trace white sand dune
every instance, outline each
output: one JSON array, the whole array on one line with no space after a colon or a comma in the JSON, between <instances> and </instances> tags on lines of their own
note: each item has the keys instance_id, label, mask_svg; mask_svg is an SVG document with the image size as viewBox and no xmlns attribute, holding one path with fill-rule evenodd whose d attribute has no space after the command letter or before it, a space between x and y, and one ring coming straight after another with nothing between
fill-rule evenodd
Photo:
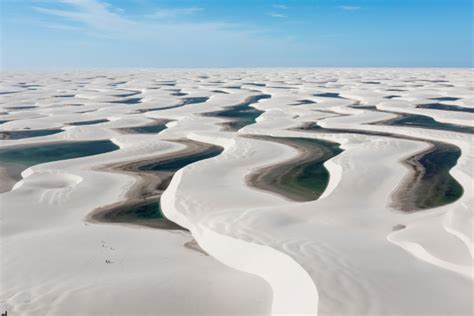
<instances>
[{"instance_id":1,"label":"white sand dune","mask_svg":"<svg viewBox=\"0 0 474 316\"><path fill-rule=\"evenodd\" d=\"M397 117L395 113L424 115L440 122L472 128L472 113L417 108L417 104L436 103L436 97L456 97L460 100L438 102L472 108L472 71L467 69L335 69L197 70L134 70L25 73L5 73L0 92L14 92L2 95L0 133L41 129L63 129L61 133L36 137L1 140L0 149L81 141L111 140L120 149L102 154L34 165L21 172L22 179L8 179L14 188L0 195L1 218L0 309L15 315L373 315L471 315L474 283L473 247L474 215L472 134L415 126L401 126L370 124ZM137 179L129 174L101 170L102 166L169 155L183 150L182 138L222 146L222 154L187 165L176 172L160 200L164 216L190 231L157 229L133 225L91 222L87 219L94 210L127 201L127 193L136 187ZM339 143L343 152L324 163L331 177L325 191L317 201L296 202L280 195L248 186L248 176L257 170L293 159L299 151L280 143L244 137L251 135L313 138ZM395 208L398 189L404 187L414 172L402 161L429 148L432 141L456 145L462 154L450 173L465 191L453 204L406 213ZM221 125L232 118L207 116L202 113L228 110L255 95L270 94L271 98L252 104L243 116L257 109L263 114L238 131L228 131ZM164 119L170 121L161 133L127 133L120 129L152 124ZM314 132L297 128L311 122L330 130ZM18 88L18 81L38 85L35 89ZM100 120L108 122L74 126L69 123ZM183 98L206 98L181 106ZM353 108L357 106L375 106L380 111ZM195 240L203 251L189 246ZM2 160L0 151L0 164L5 168L12 167ZM453 86L436 81L441 77Z\"/></svg>"}]
</instances>

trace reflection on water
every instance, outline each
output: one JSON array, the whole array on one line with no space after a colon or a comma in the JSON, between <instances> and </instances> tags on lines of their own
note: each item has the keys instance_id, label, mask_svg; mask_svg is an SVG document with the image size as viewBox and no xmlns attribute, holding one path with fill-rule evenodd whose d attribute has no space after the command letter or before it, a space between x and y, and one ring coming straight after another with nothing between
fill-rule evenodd
<instances>
[{"instance_id":1,"label":"reflection on water","mask_svg":"<svg viewBox=\"0 0 474 316\"><path fill-rule=\"evenodd\" d=\"M206 97L188 97L186 98L182 98L182 102L176 105L168 106L158 108L144 109L139 111L143 113L147 112L165 110L177 108L187 105L192 104L203 103L205 102L210 98Z\"/></svg>"},{"instance_id":2,"label":"reflection on water","mask_svg":"<svg viewBox=\"0 0 474 316\"><path fill-rule=\"evenodd\" d=\"M438 130L458 132L467 133L474 133L474 128L466 126L439 122L428 116L411 114L399 113L392 113L398 115L398 117L378 122L371 124L378 125L383 125L404 126L425 128Z\"/></svg>"},{"instance_id":3,"label":"reflection on water","mask_svg":"<svg viewBox=\"0 0 474 316\"><path fill-rule=\"evenodd\" d=\"M6 107L3 109L12 110L25 110L38 108L38 106L18 106L16 107Z\"/></svg>"},{"instance_id":4,"label":"reflection on water","mask_svg":"<svg viewBox=\"0 0 474 316\"><path fill-rule=\"evenodd\" d=\"M260 116L264 111L259 110L249 105L259 102L259 100L268 99L272 96L270 95L264 94L262 95L252 96L246 99L246 101L240 104L233 106L228 107L223 110L212 112L203 113L203 115L213 117L219 117L231 119L231 121L223 124L228 130L233 131L237 131L242 128L248 125L256 123L256 118Z\"/></svg>"},{"instance_id":5,"label":"reflection on water","mask_svg":"<svg viewBox=\"0 0 474 316\"><path fill-rule=\"evenodd\" d=\"M161 160L156 162L147 164L139 167L139 171L171 172L175 172L180 169L192 163L202 160L214 157L223 152L223 148L219 146L208 146L205 150L188 153L184 155Z\"/></svg>"},{"instance_id":6,"label":"reflection on water","mask_svg":"<svg viewBox=\"0 0 474 316\"><path fill-rule=\"evenodd\" d=\"M346 99L342 97L341 97L339 93L333 93L327 92L329 93L314 94L314 96L324 97L333 98Z\"/></svg>"},{"instance_id":7,"label":"reflection on water","mask_svg":"<svg viewBox=\"0 0 474 316\"><path fill-rule=\"evenodd\" d=\"M22 146L17 146L0 148L0 164L3 162L13 162L21 164L28 167L37 164L61 160L83 157L105 153L119 149L119 147L110 140L100 140L98 141L86 141L74 142L56 143Z\"/></svg>"},{"instance_id":8,"label":"reflection on water","mask_svg":"<svg viewBox=\"0 0 474 316\"><path fill-rule=\"evenodd\" d=\"M408 164L414 166L415 172L415 181L407 182L407 186L403 188L400 194L404 199L402 204L403 210L408 211L431 208L448 204L454 202L462 196L463 192L463 187L448 173L456 164L461 154L461 150L456 146L446 143L436 142L434 147L429 151L421 155L417 155L408 160Z\"/></svg>"},{"instance_id":9,"label":"reflection on water","mask_svg":"<svg viewBox=\"0 0 474 316\"><path fill-rule=\"evenodd\" d=\"M119 147L109 140L103 140L99 141L87 141L77 142L55 143L34 145L20 146L16 146L0 148L0 169L3 169L2 175L0 180L4 184L0 186L0 193L8 191L12 188L15 183L21 179L21 172L27 168L38 164L56 161L90 156L104 153L119 149Z\"/></svg>"},{"instance_id":10,"label":"reflection on water","mask_svg":"<svg viewBox=\"0 0 474 316\"><path fill-rule=\"evenodd\" d=\"M423 104L417 105L417 108L432 109L437 110L441 110L459 112L474 113L474 108L469 108L460 106L452 105L448 105L440 103L431 103L429 104Z\"/></svg>"},{"instance_id":11,"label":"reflection on water","mask_svg":"<svg viewBox=\"0 0 474 316\"><path fill-rule=\"evenodd\" d=\"M304 100L298 100L297 103L291 104L296 106L299 105L312 104L316 104L316 102L312 100L306 99L302 99Z\"/></svg>"},{"instance_id":12,"label":"reflection on water","mask_svg":"<svg viewBox=\"0 0 474 316\"><path fill-rule=\"evenodd\" d=\"M166 129L167 128L166 124L170 122L169 120L163 120L152 124L141 126L123 128L119 129L129 133L133 133L152 134L157 134Z\"/></svg>"},{"instance_id":13,"label":"reflection on water","mask_svg":"<svg viewBox=\"0 0 474 316\"><path fill-rule=\"evenodd\" d=\"M122 223L130 223L147 226L155 228L176 229L182 229L182 228L166 219L163 215L161 211L159 199L162 193L168 186L175 172L184 167L198 161L214 157L222 153L223 147L194 142L194 145L200 144L196 150L178 153L174 156L169 158L157 158L156 162L135 163L131 163L132 168L125 168L127 171L140 172L155 176L159 181L154 185L153 192L141 192L142 199L96 214L95 218L102 221Z\"/></svg>"},{"instance_id":14,"label":"reflection on water","mask_svg":"<svg viewBox=\"0 0 474 316\"><path fill-rule=\"evenodd\" d=\"M98 119L98 120L80 121L76 122L72 122L67 125L71 125L76 126L88 125L92 125L102 123L110 121L106 119Z\"/></svg>"},{"instance_id":15,"label":"reflection on water","mask_svg":"<svg viewBox=\"0 0 474 316\"><path fill-rule=\"evenodd\" d=\"M37 137L51 135L59 133L64 131L61 129L45 129L43 130L30 130L8 131L0 131L0 139L7 140L15 140L19 139Z\"/></svg>"},{"instance_id":16,"label":"reflection on water","mask_svg":"<svg viewBox=\"0 0 474 316\"><path fill-rule=\"evenodd\" d=\"M263 136L252 136L252 138L260 139L270 141L276 141L296 148L301 151L301 156L286 162L259 170L249 177L249 183L257 188L270 191L281 194L291 199L298 201L309 201L318 199L325 190L329 182L330 174L323 164L328 160L336 156L342 152L339 144L323 140L308 138L287 138Z\"/></svg>"},{"instance_id":17,"label":"reflection on water","mask_svg":"<svg viewBox=\"0 0 474 316\"><path fill-rule=\"evenodd\" d=\"M182 98L183 102L182 101L181 106L192 104L201 103L207 102L205 101L209 100L209 97L188 97L186 98Z\"/></svg>"},{"instance_id":18,"label":"reflection on water","mask_svg":"<svg viewBox=\"0 0 474 316\"><path fill-rule=\"evenodd\" d=\"M125 104L132 105L141 103L142 98L127 98L129 99L116 100L110 101L110 103L119 104Z\"/></svg>"},{"instance_id":19,"label":"reflection on water","mask_svg":"<svg viewBox=\"0 0 474 316\"><path fill-rule=\"evenodd\" d=\"M409 181L405 181L406 186L397 193L397 197L399 205L398 208L404 211L413 211L442 206L453 202L460 198L463 194L463 187L453 178L449 172L456 164L461 152L457 146L440 142L428 141L434 145L430 150L425 151L406 160L405 162L412 167L413 173ZM314 123L309 123L299 129L299 130L323 133L346 133L397 138L417 141L428 142L427 140L419 138L384 132L356 130L354 129L338 129L324 128Z\"/></svg>"},{"instance_id":20,"label":"reflection on water","mask_svg":"<svg viewBox=\"0 0 474 316\"><path fill-rule=\"evenodd\" d=\"M438 97L434 98L431 98L431 100L444 101L455 101L460 100L460 98L454 97Z\"/></svg>"}]
</instances>

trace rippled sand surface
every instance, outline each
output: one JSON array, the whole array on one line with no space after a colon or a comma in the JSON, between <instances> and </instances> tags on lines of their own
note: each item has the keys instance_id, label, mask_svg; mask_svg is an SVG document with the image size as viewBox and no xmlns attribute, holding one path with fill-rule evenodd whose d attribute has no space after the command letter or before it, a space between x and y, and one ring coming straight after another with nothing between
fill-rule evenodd
<instances>
[{"instance_id":1,"label":"rippled sand surface","mask_svg":"<svg viewBox=\"0 0 474 316\"><path fill-rule=\"evenodd\" d=\"M472 70L468 69L288 69L140 70L37 72L3 72L0 88L0 190L0 309L15 315L288 315L471 315L473 282L472 234L474 221L472 136L474 129ZM93 216L111 210L131 217L113 221ZM87 144L104 144L105 148L81 148ZM57 148L71 148L69 152L55 152ZM331 146L333 153L322 155Z\"/></svg>"}]
</instances>

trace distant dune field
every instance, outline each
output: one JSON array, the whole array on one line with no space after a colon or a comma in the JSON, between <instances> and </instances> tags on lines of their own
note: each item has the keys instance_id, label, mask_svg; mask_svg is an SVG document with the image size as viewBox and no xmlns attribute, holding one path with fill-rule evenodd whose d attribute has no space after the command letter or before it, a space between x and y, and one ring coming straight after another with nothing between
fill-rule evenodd
<instances>
[{"instance_id":1,"label":"distant dune field","mask_svg":"<svg viewBox=\"0 0 474 316\"><path fill-rule=\"evenodd\" d=\"M103 70L48 72L3 72L0 89L0 310L12 315L414 315L472 315L473 269L472 233L474 228L473 165L474 104L471 69L376 68L306 69L275 69Z\"/></svg>"}]
</instances>

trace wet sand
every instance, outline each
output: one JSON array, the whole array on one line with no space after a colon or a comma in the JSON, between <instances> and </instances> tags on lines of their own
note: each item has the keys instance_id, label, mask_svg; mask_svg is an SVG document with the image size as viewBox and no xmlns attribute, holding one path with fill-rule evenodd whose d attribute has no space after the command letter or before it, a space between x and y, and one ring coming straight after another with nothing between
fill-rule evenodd
<instances>
[{"instance_id":1,"label":"wet sand","mask_svg":"<svg viewBox=\"0 0 474 316\"><path fill-rule=\"evenodd\" d=\"M368 125L382 125L403 126L424 128L444 131L465 133L472 134L474 133L474 128L467 126L439 122L432 118L428 116L411 114L400 113L388 111L384 111L376 110L376 112L381 112L388 113L396 115L396 117L372 123L368 123Z\"/></svg>"},{"instance_id":2,"label":"wet sand","mask_svg":"<svg viewBox=\"0 0 474 316\"><path fill-rule=\"evenodd\" d=\"M61 129L52 129L50 130L44 129L42 130L26 130L4 131L0 131L0 140L13 140L27 138L39 137L44 136L51 135L63 132L65 131Z\"/></svg>"},{"instance_id":3,"label":"wet sand","mask_svg":"<svg viewBox=\"0 0 474 316\"><path fill-rule=\"evenodd\" d=\"M159 210L159 215L155 214L146 218L139 218L134 211L141 207L147 206L155 202L159 208L159 200L161 195L168 186L175 172L186 165L201 160L200 158L205 159L206 154L220 153L223 149L220 147L200 142L188 140L177 140L176 142L186 145L186 148L180 151L146 159L110 165L102 168L100 170L111 172L120 172L134 177L138 180L133 187L128 193L126 202L116 204L94 210L88 217L89 221L113 223L120 223L145 226L153 228L178 230L186 230L186 229L170 221Z\"/></svg>"},{"instance_id":4,"label":"wet sand","mask_svg":"<svg viewBox=\"0 0 474 316\"><path fill-rule=\"evenodd\" d=\"M392 116L349 109L358 102L407 113L414 112L453 123L470 126L467 113L414 109L415 104L428 103L427 97L458 96L465 99L458 104L469 105L471 70L407 69L344 69L200 70L131 70L49 73L27 71L6 76L4 91L22 91L6 96L3 107L33 104L39 107L26 111L9 111L1 118L10 122L0 126L13 130L59 126L67 122L111 118L114 122L75 128L48 138L59 141L80 141L111 138L121 147L115 154L33 167L35 173L13 192L0 195L2 215L2 296L6 310L18 314L118 314L147 315L156 314L157 307L164 315L254 315L258 314L399 315L468 315L471 307L472 263L469 246L474 199L468 194L444 207L407 215L388 206L410 172L400 162L430 148L427 143L385 137L327 133L321 134L296 133L285 129L316 120L326 127L384 131L454 144L463 151L458 163L450 171L467 192L472 180L469 134L422 128L385 127L363 124ZM241 138L241 133L225 132L214 124L229 120L203 118L200 113L222 110L245 101L249 94L270 93L274 101L254 105L265 112L245 133L283 137L309 137L344 142L344 152L326 164L330 173L329 184L320 199L309 203L294 202L277 194L249 187L244 180L251 172L295 158L301 151L283 144ZM135 178L114 172L91 172L92 167L147 158L183 149L170 143L160 145L160 137L148 134L124 135L116 129L151 123L150 117L179 119L163 133L174 139L192 138L204 142L220 142L226 149L224 156L193 165L178 173L159 199L155 199L155 187L150 185L147 198L126 206L118 220L136 216L141 220L160 218L159 201L167 218L190 229L194 239L209 253L209 257L193 250L190 233L184 231L156 229L134 224L92 224L84 221L90 212L106 205L127 201L127 191L135 185ZM170 93L178 89L193 95L207 95L211 102L138 116L139 109L177 104L181 101ZM140 89L143 103L135 105L119 105L108 102L116 95L125 94L124 89ZM384 102L383 97L393 95L389 88L403 89L397 102ZM440 80L454 84L452 89L428 82L420 88L421 79ZM57 100L54 95L73 95L81 107L70 106L69 100ZM428 179L431 158L428 153L420 164L427 170L419 175ZM36 92L16 87L20 82L42 85ZM327 92L338 93L347 100L310 96ZM328 118L339 114L317 113L317 109L348 113L344 119ZM151 163L136 172L151 173L164 171ZM266 82L266 88L253 87L255 92L249 91L243 83ZM296 102L310 98L319 103L292 107ZM158 89L159 84L172 82L177 87ZM290 91L273 86L299 87ZM225 91L230 94L212 93L211 89ZM63 172L48 174L58 166ZM227 86L243 86L239 89L227 90ZM447 149L448 156L455 158L455 153ZM175 168L171 157L167 167ZM45 295L36 295L47 286ZM92 111L85 117L79 111Z\"/></svg>"},{"instance_id":5,"label":"wet sand","mask_svg":"<svg viewBox=\"0 0 474 316\"><path fill-rule=\"evenodd\" d=\"M192 104L202 103L207 102L209 98L207 97L188 97L186 98L182 98L180 103L175 105L162 107L158 108L140 109L137 111L140 113L144 113L148 112L166 110L173 109L181 107Z\"/></svg>"},{"instance_id":6,"label":"wet sand","mask_svg":"<svg viewBox=\"0 0 474 316\"><path fill-rule=\"evenodd\" d=\"M155 120L157 121L146 125L129 127L122 128L118 128L118 130L124 133L135 134L142 134L140 133L149 134L157 134L166 129L167 128L166 124L172 121L170 120Z\"/></svg>"},{"instance_id":7,"label":"wet sand","mask_svg":"<svg viewBox=\"0 0 474 316\"><path fill-rule=\"evenodd\" d=\"M404 164L410 167L410 175L405 178L400 187L394 194L395 200L392 206L407 212L411 212L445 205L454 202L462 196L464 191L461 185L449 174L449 170L456 165L456 163L461 154L460 149L453 145L440 142L432 142L429 149L414 155L403 161Z\"/></svg>"},{"instance_id":8,"label":"wet sand","mask_svg":"<svg viewBox=\"0 0 474 316\"><path fill-rule=\"evenodd\" d=\"M72 141L62 142L55 142L39 145L17 145L0 149L0 194L11 190L15 183L22 179L21 172L29 167L39 164L62 160L91 156L117 150L119 147L109 140L104 140L100 141L86 141L76 142Z\"/></svg>"},{"instance_id":9,"label":"wet sand","mask_svg":"<svg viewBox=\"0 0 474 316\"><path fill-rule=\"evenodd\" d=\"M256 123L256 118L260 116L264 112L251 106L251 105L265 99L268 99L272 96L265 94L261 94L263 95L258 95L249 97L242 103L232 106L227 107L223 110L203 113L200 115L206 116L223 118L229 121L224 122L218 124L224 127L224 131L228 131L235 132L248 125Z\"/></svg>"},{"instance_id":10,"label":"wet sand","mask_svg":"<svg viewBox=\"0 0 474 316\"><path fill-rule=\"evenodd\" d=\"M461 112L470 113L474 113L474 108L465 107L461 106L453 105L449 105L441 103L431 103L427 104L420 104L416 106L417 108L428 109L440 110L447 111ZM446 101L450 101L452 100L448 100ZM457 98L452 98L455 99Z\"/></svg>"},{"instance_id":11,"label":"wet sand","mask_svg":"<svg viewBox=\"0 0 474 316\"><path fill-rule=\"evenodd\" d=\"M460 149L454 145L441 142L435 142L420 138L404 136L399 134L371 131L366 131L351 129L342 129L324 128L314 123L307 123L298 130L325 133L348 133L372 136L388 137L428 143L431 147L408 158L401 162L409 167L410 172L405 178L399 188L394 192L391 207L407 212L412 212L442 206L453 202L460 198L463 194L463 187L453 178L449 172L455 165L461 153Z\"/></svg>"},{"instance_id":12,"label":"wet sand","mask_svg":"<svg viewBox=\"0 0 474 316\"><path fill-rule=\"evenodd\" d=\"M261 169L253 173L246 178L248 185L256 188L273 192L284 196L295 201L310 201L318 199L325 190L329 181L330 176L328 170L323 166L324 162L342 152L338 144L326 141L308 138L288 138L264 136L249 136L248 138L277 142L294 148L300 152L299 156L288 161Z\"/></svg>"}]
</instances>

